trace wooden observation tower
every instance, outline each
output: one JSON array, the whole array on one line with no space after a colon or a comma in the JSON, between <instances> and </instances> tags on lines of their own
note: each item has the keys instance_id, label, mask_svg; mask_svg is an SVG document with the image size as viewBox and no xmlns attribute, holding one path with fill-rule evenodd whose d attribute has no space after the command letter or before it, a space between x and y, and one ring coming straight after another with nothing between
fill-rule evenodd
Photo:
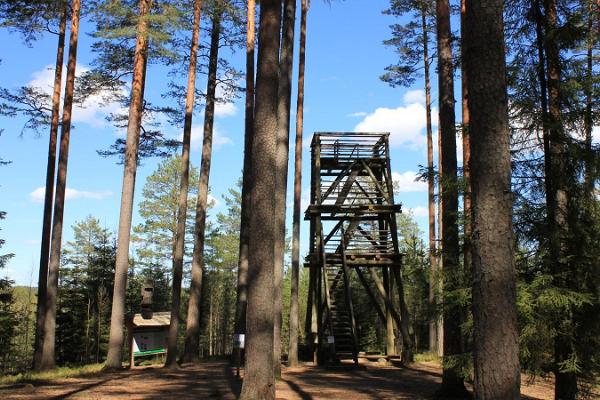
<instances>
[{"instance_id":1,"label":"wooden observation tower","mask_svg":"<svg viewBox=\"0 0 600 400\"><path fill-rule=\"evenodd\" d=\"M400 292L401 308L404 302L400 270L402 257L399 251L396 218L396 213L401 212L401 204L394 204L393 187L390 165L388 133L319 133L313 134L312 145L311 202L305 213L305 219L310 221L310 250L305 264L310 270L306 331L310 350L319 363L337 362L342 359L353 359L357 364L360 347L350 285L352 274L356 275L387 330L388 336L393 334L393 322L400 329L401 318L395 309L392 294L394 279ZM383 279L383 283L376 270L380 268Z\"/></svg>"}]
</instances>

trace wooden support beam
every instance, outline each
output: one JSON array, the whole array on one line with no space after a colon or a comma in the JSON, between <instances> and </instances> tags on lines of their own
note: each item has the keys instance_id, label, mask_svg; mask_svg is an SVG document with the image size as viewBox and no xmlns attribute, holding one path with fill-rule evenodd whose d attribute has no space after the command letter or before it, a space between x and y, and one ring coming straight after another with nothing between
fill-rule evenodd
<instances>
[{"instance_id":1,"label":"wooden support beam","mask_svg":"<svg viewBox=\"0 0 600 400\"><path fill-rule=\"evenodd\" d=\"M389 154L389 138L385 138L386 154L387 154L386 158L385 179L389 194L390 198L390 204L394 204L394 196L393 183L391 171L391 164ZM396 213L393 213L390 217L389 224L390 222L390 230L396 234L392 234L392 239L394 246L395 251L399 253L399 245L398 241L397 228Z\"/></svg>"},{"instance_id":2,"label":"wooden support beam","mask_svg":"<svg viewBox=\"0 0 600 400\"><path fill-rule=\"evenodd\" d=\"M350 174L347 178L335 201L335 205L339 205L344 203L350 191L352 186L356 180L360 169L354 168Z\"/></svg>"},{"instance_id":3,"label":"wooden support beam","mask_svg":"<svg viewBox=\"0 0 600 400\"><path fill-rule=\"evenodd\" d=\"M350 222L345 233L342 229L342 238L335 253L340 254L342 253L342 248L347 245L351 236L353 235L355 230L359 227L360 222L359 218L355 216L350 219Z\"/></svg>"},{"instance_id":4,"label":"wooden support beam","mask_svg":"<svg viewBox=\"0 0 600 400\"><path fill-rule=\"evenodd\" d=\"M381 254L378 259L375 254L361 255L347 254L347 265L356 265L375 268L378 267L388 266L396 268L401 267L401 255L393 254ZM332 263L341 263L341 256L337 253L327 253L328 260Z\"/></svg>"},{"instance_id":5,"label":"wooden support beam","mask_svg":"<svg viewBox=\"0 0 600 400\"><path fill-rule=\"evenodd\" d=\"M383 197L385 197L388 204L393 204L392 200L390 197L390 193L385 194L387 193L386 192L383 188L378 180L369 166L364 160L360 160L364 168L367 172L373 181Z\"/></svg>"},{"instance_id":6,"label":"wooden support beam","mask_svg":"<svg viewBox=\"0 0 600 400\"><path fill-rule=\"evenodd\" d=\"M310 355L313 354L315 350L314 345L314 334L318 332L317 327L316 319L317 315L315 296L315 287L316 267L311 266L309 270L309 283L307 303L307 308L305 324L306 339Z\"/></svg>"},{"instance_id":7,"label":"wooden support beam","mask_svg":"<svg viewBox=\"0 0 600 400\"><path fill-rule=\"evenodd\" d=\"M318 341L317 344L317 362L320 363L321 359L320 355L323 343L323 332L322 319L323 315L322 310L322 278L321 280L322 273L322 269L318 267L317 272L316 282L317 286L316 295L317 322L316 320L317 328L317 333L316 337Z\"/></svg>"},{"instance_id":8,"label":"wooden support beam","mask_svg":"<svg viewBox=\"0 0 600 400\"><path fill-rule=\"evenodd\" d=\"M401 323L397 325L399 326L402 334L403 339L404 349L402 358L403 362L412 362L413 358L412 350L413 346L412 340L410 336L409 329L409 315L408 308L406 305L404 294L403 283L401 278L399 269L392 269L392 272L397 284L399 296L400 310L402 318Z\"/></svg>"},{"instance_id":9,"label":"wooden support beam","mask_svg":"<svg viewBox=\"0 0 600 400\"><path fill-rule=\"evenodd\" d=\"M323 281L326 302L325 302L327 314L326 313L327 321L331 334L333 334L333 325L331 311L331 305L330 290L329 285L326 268L326 255L322 246L322 251L321 258L322 262L321 266L321 270Z\"/></svg>"},{"instance_id":10,"label":"wooden support beam","mask_svg":"<svg viewBox=\"0 0 600 400\"><path fill-rule=\"evenodd\" d=\"M380 242L374 238L366 231L360 227L358 227L359 232L367 239L371 242L371 244L377 248L380 246Z\"/></svg>"},{"instance_id":11,"label":"wooden support beam","mask_svg":"<svg viewBox=\"0 0 600 400\"><path fill-rule=\"evenodd\" d=\"M397 326L401 326L402 322L400 316L395 309L388 295L385 290L384 286L381 280L374 269L368 269L371 276L385 304L389 309L393 317L397 324Z\"/></svg>"},{"instance_id":12,"label":"wooden support beam","mask_svg":"<svg viewBox=\"0 0 600 400\"><path fill-rule=\"evenodd\" d=\"M339 184L344 177L346 177L348 172L356 165L356 161L354 161L339 173L336 178L328 188L322 197L322 200L325 200L335 189Z\"/></svg>"},{"instance_id":13,"label":"wooden support beam","mask_svg":"<svg viewBox=\"0 0 600 400\"><path fill-rule=\"evenodd\" d=\"M305 213L305 219L309 219L314 215L318 215L328 213L342 213L351 214L359 216L366 215L370 215L389 214L401 212L401 204L384 204L380 205L366 204L343 204L339 205L333 204L320 204L312 203L307 209Z\"/></svg>"},{"instance_id":14,"label":"wooden support beam","mask_svg":"<svg viewBox=\"0 0 600 400\"><path fill-rule=\"evenodd\" d=\"M357 180L355 181L356 185L359 189L365 196L370 202L372 204L376 204L375 200L371 197L363 187L360 182L360 180Z\"/></svg>"},{"instance_id":15,"label":"wooden support beam","mask_svg":"<svg viewBox=\"0 0 600 400\"><path fill-rule=\"evenodd\" d=\"M386 325L386 316L382 309L377 301L376 297L368 283L359 266L355 266L354 269L357 273L357 275L367 294L378 315L381 320L382 324Z\"/></svg>"},{"instance_id":16,"label":"wooden support beam","mask_svg":"<svg viewBox=\"0 0 600 400\"><path fill-rule=\"evenodd\" d=\"M356 324L351 293L350 287L349 272L348 268L345 261L345 249L344 232L342 227L342 265L345 290L345 294L347 306L350 314L353 345L353 358L356 365L358 365L358 340Z\"/></svg>"},{"instance_id":17,"label":"wooden support beam","mask_svg":"<svg viewBox=\"0 0 600 400\"><path fill-rule=\"evenodd\" d=\"M327 236L324 240L324 244L327 244L331 238L332 238L342 225L344 221L345 220L339 220L334 227Z\"/></svg>"},{"instance_id":18,"label":"wooden support beam","mask_svg":"<svg viewBox=\"0 0 600 400\"><path fill-rule=\"evenodd\" d=\"M385 322L386 330L386 354L389 356L396 354L395 348L394 321L392 316L390 307L386 307L386 324ZM390 295L390 300L393 305L392 286L393 282L390 278L389 273L389 267L384 267L382 271L383 273L383 282L386 293Z\"/></svg>"}]
</instances>

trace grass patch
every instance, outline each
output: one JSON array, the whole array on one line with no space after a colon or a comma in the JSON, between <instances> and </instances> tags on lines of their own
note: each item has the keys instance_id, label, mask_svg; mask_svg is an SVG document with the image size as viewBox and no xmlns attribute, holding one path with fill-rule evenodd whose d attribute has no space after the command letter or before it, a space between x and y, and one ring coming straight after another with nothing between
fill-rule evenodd
<instances>
[{"instance_id":1,"label":"grass patch","mask_svg":"<svg viewBox=\"0 0 600 400\"><path fill-rule=\"evenodd\" d=\"M441 362L440 357L437 356L437 354L430 352L424 352L426 353L421 353L415 354L414 358L416 362Z\"/></svg>"},{"instance_id":2,"label":"grass patch","mask_svg":"<svg viewBox=\"0 0 600 400\"><path fill-rule=\"evenodd\" d=\"M97 364L92 364L76 367L62 367L46 371L29 371L15 375L3 376L0 377L0 385L12 385L24 383L45 382L91 374L96 373L101 371L104 364L99 363Z\"/></svg>"}]
</instances>

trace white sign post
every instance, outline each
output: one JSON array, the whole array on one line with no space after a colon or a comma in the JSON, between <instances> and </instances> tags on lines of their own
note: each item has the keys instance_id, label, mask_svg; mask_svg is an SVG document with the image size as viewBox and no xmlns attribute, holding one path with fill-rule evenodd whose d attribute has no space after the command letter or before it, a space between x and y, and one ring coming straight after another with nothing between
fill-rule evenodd
<instances>
[{"instance_id":1,"label":"white sign post","mask_svg":"<svg viewBox=\"0 0 600 400\"><path fill-rule=\"evenodd\" d=\"M142 355L162 353L166 351L168 331L164 330L149 330L134 333L133 338L133 351L135 355Z\"/></svg>"},{"instance_id":2,"label":"white sign post","mask_svg":"<svg viewBox=\"0 0 600 400\"><path fill-rule=\"evenodd\" d=\"M234 343L233 341L234 348L240 349L244 349L245 347L245 334L234 334Z\"/></svg>"}]
</instances>

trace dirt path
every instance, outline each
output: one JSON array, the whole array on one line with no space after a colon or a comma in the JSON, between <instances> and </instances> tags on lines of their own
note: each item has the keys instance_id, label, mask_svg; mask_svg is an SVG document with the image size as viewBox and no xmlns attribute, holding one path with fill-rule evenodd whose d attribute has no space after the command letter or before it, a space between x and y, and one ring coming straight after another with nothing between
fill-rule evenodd
<instances>
[{"instance_id":1,"label":"dirt path","mask_svg":"<svg viewBox=\"0 0 600 400\"><path fill-rule=\"evenodd\" d=\"M157 367L143 367L117 372L96 374L83 377L66 379L32 385L0 388L0 400L69 399L173 399L179 400L190 399L235 399L242 383L225 361L208 361L198 365L189 365L179 370L173 371ZM397 368L370 363L354 370L342 367L329 369L312 367L284 368L281 380L277 382L277 399L286 400L341 399L345 400L364 399L431 399L441 380L441 371L438 365L427 363L416 363L410 368ZM553 389L551 383L538 380L535 385L523 385L522 393L531 399L551 399Z\"/></svg>"}]
</instances>

